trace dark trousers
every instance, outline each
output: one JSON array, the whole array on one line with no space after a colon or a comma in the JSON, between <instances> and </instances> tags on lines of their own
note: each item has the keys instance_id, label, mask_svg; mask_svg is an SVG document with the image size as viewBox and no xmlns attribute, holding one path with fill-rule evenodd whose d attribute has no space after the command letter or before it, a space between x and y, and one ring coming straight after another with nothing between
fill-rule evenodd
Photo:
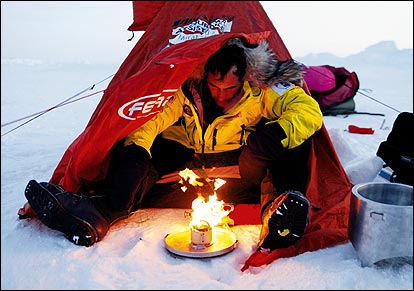
<instances>
[{"instance_id":1,"label":"dark trousers","mask_svg":"<svg viewBox=\"0 0 414 291\"><path fill-rule=\"evenodd\" d=\"M243 187L253 189L260 188L260 200L262 211L268 203L272 201L279 195L288 190L295 190L299 191L306 196L306 192L309 173L308 166L308 161L311 143L311 137L299 146L290 150L286 150L279 156L277 160L271 161L265 161L254 158L249 151L243 151L239 159L239 168Z\"/></svg>"},{"instance_id":2,"label":"dark trousers","mask_svg":"<svg viewBox=\"0 0 414 291\"><path fill-rule=\"evenodd\" d=\"M269 162L257 160L246 151L242 149L228 153L223 153L218 156L213 154L204 156L195 155L193 150L189 149L174 141L157 138L151 149L152 157L150 166L145 169L139 160L142 153L136 150L137 146L127 147L119 146L114 150L107 176L105 182L105 207L112 221L120 217L124 217L143 205L147 207L159 207L160 203L169 201L161 196L168 195L168 190L178 200L181 185L169 185L171 189L162 188L157 194L157 187L154 187L155 183L162 175L193 167L201 167L203 163L208 167L217 166L239 165L241 179L224 184L217 192L218 196L226 202L235 204L244 203L261 203L262 207L270 200L287 190L300 190L305 196L308 177L308 161L311 139L309 139L301 145L293 149L285 151L278 160ZM167 207L186 206L190 205L187 200L185 204L163 205ZM160 198L156 203L154 197ZM152 205L147 201L154 201Z\"/></svg>"}]
</instances>

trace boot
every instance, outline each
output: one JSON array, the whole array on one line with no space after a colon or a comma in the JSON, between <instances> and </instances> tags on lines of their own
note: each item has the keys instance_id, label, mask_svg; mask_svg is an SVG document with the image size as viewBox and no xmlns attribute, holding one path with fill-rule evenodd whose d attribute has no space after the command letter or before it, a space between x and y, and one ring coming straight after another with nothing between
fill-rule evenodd
<instances>
[{"instance_id":1,"label":"boot","mask_svg":"<svg viewBox=\"0 0 414 291\"><path fill-rule=\"evenodd\" d=\"M258 245L258 249L264 249L270 252L276 249L289 247L299 241L305 232L306 226L308 225L310 204L306 197L301 192L291 190L285 192L277 197L265 206L262 217L262 227L260 235L260 239Z\"/></svg>"},{"instance_id":2,"label":"boot","mask_svg":"<svg viewBox=\"0 0 414 291\"><path fill-rule=\"evenodd\" d=\"M25 219L33 217L36 217L36 215L28 202L27 201L23 207L19 209L18 213L19 219ZM59 193L64 192L64 189L61 187L57 185L52 184L47 182L40 182L39 184L45 188L52 193L55 194Z\"/></svg>"},{"instance_id":3,"label":"boot","mask_svg":"<svg viewBox=\"0 0 414 291\"><path fill-rule=\"evenodd\" d=\"M40 185L45 188L50 192L53 194L57 194L60 193L65 192L63 188L61 186L53 184L46 182L39 182Z\"/></svg>"},{"instance_id":4,"label":"boot","mask_svg":"<svg viewBox=\"0 0 414 291\"><path fill-rule=\"evenodd\" d=\"M53 229L63 232L69 240L75 244L88 247L101 240L106 234L109 228L109 224L96 209L91 202L88 196L67 192L61 192L63 189L55 185L43 182L39 183L34 180L30 180L25 190L25 195L34 212L43 224Z\"/></svg>"}]
</instances>

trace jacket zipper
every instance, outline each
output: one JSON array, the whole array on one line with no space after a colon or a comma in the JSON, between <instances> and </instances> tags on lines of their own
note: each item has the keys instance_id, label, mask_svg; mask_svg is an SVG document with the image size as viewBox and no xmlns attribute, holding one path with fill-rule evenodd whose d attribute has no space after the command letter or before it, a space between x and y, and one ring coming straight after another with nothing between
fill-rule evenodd
<instances>
[{"instance_id":1,"label":"jacket zipper","mask_svg":"<svg viewBox=\"0 0 414 291\"><path fill-rule=\"evenodd\" d=\"M212 148L213 152L215 150L216 140L217 130L218 132L217 128L214 128L212 140Z\"/></svg>"},{"instance_id":2,"label":"jacket zipper","mask_svg":"<svg viewBox=\"0 0 414 291\"><path fill-rule=\"evenodd\" d=\"M245 126L243 123L241 126L242 131L241 132L239 144L242 145L243 145L243 141L245 133Z\"/></svg>"}]
</instances>

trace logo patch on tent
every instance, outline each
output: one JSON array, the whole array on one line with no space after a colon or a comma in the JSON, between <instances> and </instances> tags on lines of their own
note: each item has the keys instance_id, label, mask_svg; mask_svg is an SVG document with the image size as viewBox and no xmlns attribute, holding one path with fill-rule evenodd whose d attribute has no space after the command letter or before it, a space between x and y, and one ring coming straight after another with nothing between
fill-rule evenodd
<instances>
[{"instance_id":1,"label":"logo patch on tent","mask_svg":"<svg viewBox=\"0 0 414 291\"><path fill-rule=\"evenodd\" d=\"M139 97L139 98L128 102L121 106L118 110L118 115L124 119L133 120L140 118L146 117L157 113L164 107L167 102L172 102L174 99L174 94L176 91L176 89L168 89L163 91L160 93Z\"/></svg>"},{"instance_id":2,"label":"logo patch on tent","mask_svg":"<svg viewBox=\"0 0 414 291\"><path fill-rule=\"evenodd\" d=\"M209 23L209 20L202 17L199 18L183 19L176 20L173 25L172 34L173 37L169 39L169 44L175 44L182 43L186 41L196 39L205 38L231 31L231 29L233 22L234 16L223 16L219 17L214 17Z\"/></svg>"}]
</instances>

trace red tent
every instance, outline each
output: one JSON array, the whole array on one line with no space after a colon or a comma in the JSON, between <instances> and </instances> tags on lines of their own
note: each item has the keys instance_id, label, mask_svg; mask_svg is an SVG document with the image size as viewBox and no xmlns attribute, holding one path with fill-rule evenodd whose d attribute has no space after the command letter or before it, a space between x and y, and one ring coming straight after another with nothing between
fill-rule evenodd
<instances>
[{"instance_id":1,"label":"red tent","mask_svg":"<svg viewBox=\"0 0 414 291\"><path fill-rule=\"evenodd\" d=\"M129 30L146 30L122 64L110 83L85 129L67 149L52 176L50 182L61 185L67 191L77 192L84 184L104 179L108 165L109 152L113 145L156 114L186 78L214 52L232 37L245 37L248 42L255 43L266 39L279 60L292 59L278 33L261 5L258 1L133 1L134 20ZM291 252L282 254L273 253L262 261L250 262L251 265L271 262L278 257L289 256L337 244L348 240L347 231L351 185L340 163L324 126L314 138L313 149L309 164L312 170L307 195L312 204L321 208L312 212L307 233ZM257 210L254 216L243 213L252 219L242 223L260 223Z\"/></svg>"}]
</instances>

